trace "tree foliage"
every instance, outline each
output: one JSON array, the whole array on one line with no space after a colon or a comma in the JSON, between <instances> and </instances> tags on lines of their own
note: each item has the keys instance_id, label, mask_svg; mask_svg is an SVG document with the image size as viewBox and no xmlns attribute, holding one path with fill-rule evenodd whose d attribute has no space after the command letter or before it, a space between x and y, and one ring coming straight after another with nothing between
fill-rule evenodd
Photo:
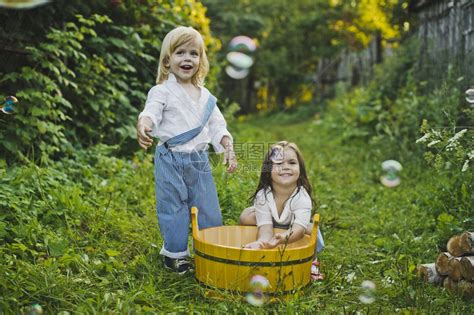
<instances>
[{"instance_id":1,"label":"tree foliage","mask_svg":"<svg viewBox=\"0 0 474 315\"><path fill-rule=\"evenodd\" d=\"M399 34L399 27L397 23L400 12L397 11L403 1L394 0L380 1L371 0L355 1L323 0L303 0L293 1L271 0L250 1L246 0L225 1L207 0L203 2L208 6L213 31L225 44L235 35L245 35L255 38L259 45L256 55L256 63L249 77L240 84L222 74L223 85L226 93L233 87L241 90L232 92L231 96L242 105L244 112L253 111L257 108L284 108L292 105L296 101L303 102L309 98L305 96L314 88L313 80L319 60L337 55L344 48L361 49L366 47L375 34L380 34L383 40L395 40ZM246 95L253 90L253 96ZM224 59L224 52L220 57Z\"/></svg>"},{"instance_id":2,"label":"tree foliage","mask_svg":"<svg viewBox=\"0 0 474 315\"><path fill-rule=\"evenodd\" d=\"M147 90L154 84L161 41L165 34L177 25L190 25L196 28L203 34L211 60L219 47L219 41L212 37L203 5L197 1L107 1L103 0L85 4L80 1L59 1L31 10L24 11L2 10L0 14L7 28L1 30L0 36L5 42L0 52L3 61L1 69L0 89L2 96L14 95L19 99L18 112L11 116L2 115L1 119L3 131L0 135L1 158L9 160L28 158L45 162L50 158L73 153L75 149L99 143L132 145L135 136L134 127L138 112L143 106ZM208 84L212 86L216 82L211 73Z\"/></svg>"}]
</instances>

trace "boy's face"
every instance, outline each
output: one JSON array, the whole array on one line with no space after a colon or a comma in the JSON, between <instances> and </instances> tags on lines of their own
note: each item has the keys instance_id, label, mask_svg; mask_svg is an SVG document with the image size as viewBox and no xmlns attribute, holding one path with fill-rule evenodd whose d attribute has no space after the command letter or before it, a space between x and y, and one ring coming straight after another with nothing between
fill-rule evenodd
<instances>
[{"instance_id":1,"label":"boy's face","mask_svg":"<svg viewBox=\"0 0 474 315\"><path fill-rule=\"evenodd\" d=\"M169 64L171 74L172 72L176 77L177 81L180 83L192 83L192 79L198 70L200 61L199 45L195 41L190 41L179 46L171 53Z\"/></svg>"}]
</instances>

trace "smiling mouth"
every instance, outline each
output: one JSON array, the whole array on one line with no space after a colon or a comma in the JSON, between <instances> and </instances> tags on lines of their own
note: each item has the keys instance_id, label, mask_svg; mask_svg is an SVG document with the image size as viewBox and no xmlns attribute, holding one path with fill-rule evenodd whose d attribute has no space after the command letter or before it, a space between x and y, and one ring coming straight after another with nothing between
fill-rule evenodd
<instances>
[{"instance_id":1,"label":"smiling mouth","mask_svg":"<svg viewBox=\"0 0 474 315\"><path fill-rule=\"evenodd\" d=\"M194 67L188 65L184 65L184 66L179 67L184 70L190 70Z\"/></svg>"}]
</instances>

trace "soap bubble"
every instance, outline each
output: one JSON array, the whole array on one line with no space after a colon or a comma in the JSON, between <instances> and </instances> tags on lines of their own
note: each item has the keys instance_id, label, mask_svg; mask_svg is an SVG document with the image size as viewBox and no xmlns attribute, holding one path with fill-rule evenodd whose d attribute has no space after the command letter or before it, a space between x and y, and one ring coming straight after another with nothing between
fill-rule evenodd
<instances>
[{"instance_id":1,"label":"soap bubble","mask_svg":"<svg viewBox=\"0 0 474 315\"><path fill-rule=\"evenodd\" d=\"M252 57L240 52L229 52L227 55L227 60L234 66L241 69L245 69L249 68L253 65L253 61Z\"/></svg>"},{"instance_id":2,"label":"soap bubble","mask_svg":"<svg viewBox=\"0 0 474 315\"><path fill-rule=\"evenodd\" d=\"M255 41L249 37L240 35L233 38L230 42L228 48L228 52L226 58L229 64L225 69L226 73L230 77L234 79L243 79L249 74L249 70L254 62L253 57L250 55L255 51L257 47Z\"/></svg>"},{"instance_id":3,"label":"soap bubble","mask_svg":"<svg viewBox=\"0 0 474 315\"><path fill-rule=\"evenodd\" d=\"M368 280L364 280L361 285L361 294L359 295L359 299L362 303L366 304L370 304L374 302L375 300L374 294L375 292L376 287L374 283L372 281Z\"/></svg>"},{"instance_id":4,"label":"soap bubble","mask_svg":"<svg viewBox=\"0 0 474 315\"><path fill-rule=\"evenodd\" d=\"M39 315L43 314L43 310L41 306L37 303L33 303L28 309L26 314L31 315Z\"/></svg>"},{"instance_id":5,"label":"soap bubble","mask_svg":"<svg viewBox=\"0 0 474 315\"><path fill-rule=\"evenodd\" d=\"M0 0L0 7L2 7L14 9L27 9L36 7L47 3L51 1L49 0Z\"/></svg>"},{"instance_id":6,"label":"soap bubble","mask_svg":"<svg viewBox=\"0 0 474 315\"><path fill-rule=\"evenodd\" d=\"M260 275L256 275L252 277L250 281L250 286L254 288L256 288L267 289L270 285L269 280L265 277Z\"/></svg>"},{"instance_id":7,"label":"soap bubble","mask_svg":"<svg viewBox=\"0 0 474 315\"><path fill-rule=\"evenodd\" d=\"M469 88L471 89L466 90L465 95L466 93L466 101L471 104L474 104L474 88Z\"/></svg>"},{"instance_id":8,"label":"soap bubble","mask_svg":"<svg viewBox=\"0 0 474 315\"><path fill-rule=\"evenodd\" d=\"M274 145L271 150L270 158L273 163L282 163L284 160L284 150L282 146L278 145Z\"/></svg>"},{"instance_id":9,"label":"soap bubble","mask_svg":"<svg viewBox=\"0 0 474 315\"><path fill-rule=\"evenodd\" d=\"M229 45L229 49L234 51L249 52L254 52L257 48L256 44L254 40L247 36L240 35L235 37L230 41Z\"/></svg>"},{"instance_id":10,"label":"soap bubble","mask_svg":"<svg viewBox=\"0 0 474 315\"><path fill-rule=\"evenodd\" d=\"M1 111L6 114L10 114L14 113L16 105L16 103L19 101L13 96L9 96L5 98L0 106Z\"/></svg>"},{"instance_id":11,"label":"soap bubble","mask_svg":"<svg viewBox=\"0 0 474 315\"><path fill-rule=\"evenodd\" d=\"M384 175L380 177L381 183L385 186L390 188L395 187L399 185L401 181L399 177L398 176L398 172L402 171L402 166L398 161L392 160L387 160L382 163L382 169L384 173Z\"/></svg>"},{"instance_id":12,"label":"soap bubble","mask_svg":"<svg viewBox=\"0 0 474 315\"><path fill-rule=\"evenodd\" d=\"M229 75L231 78L236 79L242 79L246 77L248 75L249 71L248 69L239 69L231 65L227 65L229 66L226 66L225 70L228 76Z\"/></svg>"},{"instance_id":13,"label":"soap bubble","mask_svg":"<svg viewBox=\"0 0 474 315\"><path fill-rule=\"evenodd\" d=\"M246 298L248 303L255 306L261 306L266 302L267 298L265 294L266 289L270 286L269 280L265 277L260 275L256 275L251 278L250 283L250 287L252 291L252 292L247 294Z\"/></svg>"}]
</instances>

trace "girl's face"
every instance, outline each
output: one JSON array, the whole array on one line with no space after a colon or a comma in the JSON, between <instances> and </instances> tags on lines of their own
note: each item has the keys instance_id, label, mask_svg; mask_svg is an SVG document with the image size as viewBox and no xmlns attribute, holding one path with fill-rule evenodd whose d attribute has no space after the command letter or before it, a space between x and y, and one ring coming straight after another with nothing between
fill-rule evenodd
<instances>
[{"instance_id":1,"label":"girl's face","mask_svg":"<svg viewBox=\"0 0 474 315\"><path fill-rule=\"evenodd\" d=\"M272 178L273 185L286 186L284 187L292 186L296 185L300 174L300 167L296 153L290 148L285 148L282 153L278 154L276 159L275 157L272 161L271 180Z\"/></svg>"},{"instance_id":2,"label":"girl's face","mask_svg":"<svg viewBox=\"0 0 474 315\"><path fill-rule=\"evenodd\" d=\"M172 72L176 77L177 81L180 83L191 83L191 80L198 70L200 62L200 48L198 44L194 41L190 41L179 46L171 53L169 64L171 74Z\"/></svg>"}]
</instances>

